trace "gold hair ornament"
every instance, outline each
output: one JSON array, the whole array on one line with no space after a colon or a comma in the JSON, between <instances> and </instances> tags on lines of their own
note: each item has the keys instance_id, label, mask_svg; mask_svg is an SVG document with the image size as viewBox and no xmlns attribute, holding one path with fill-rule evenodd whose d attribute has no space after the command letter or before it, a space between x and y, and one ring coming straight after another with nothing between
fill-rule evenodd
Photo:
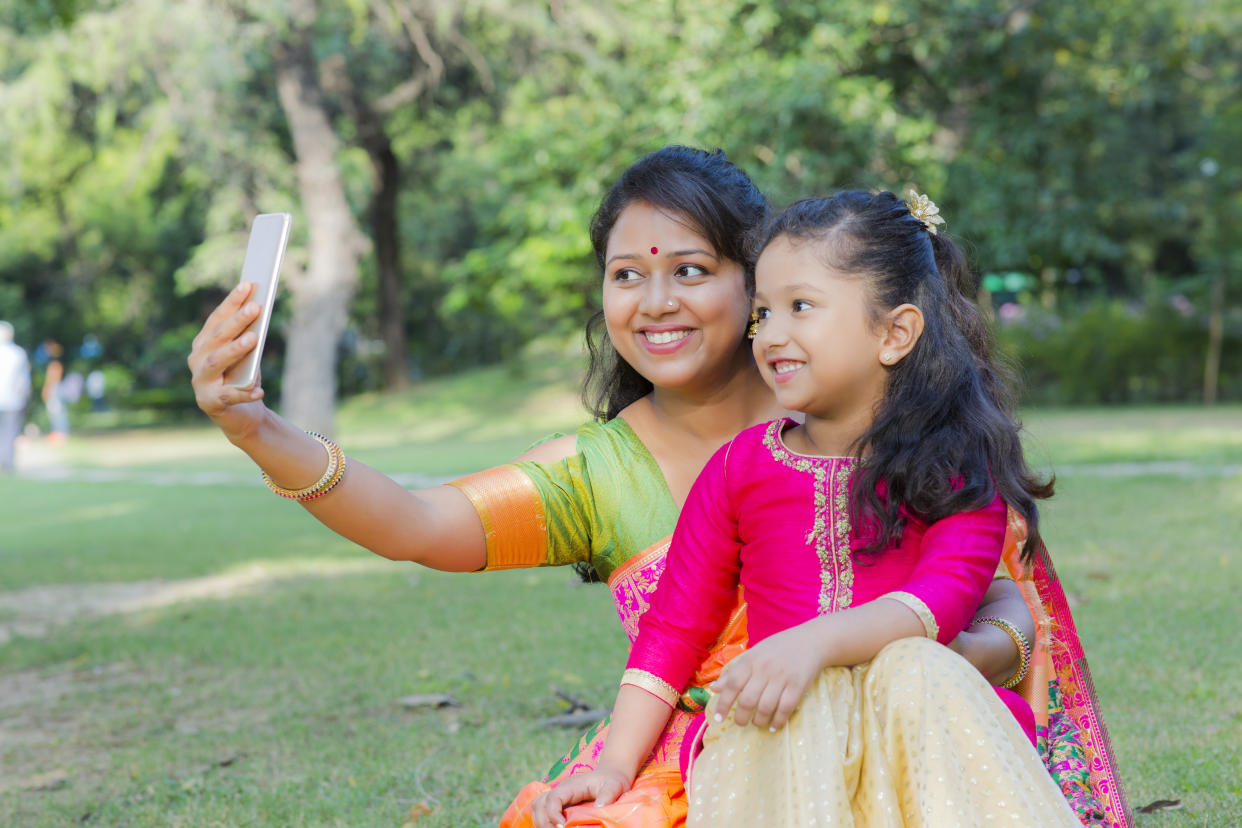
<instances>
[{"instance_id":1,"label":"gold hair ornament","mask_svg":"<svg viewBox=\"0 0 1242 828\"><path fill-rule=\"evenodd\" d=\"M927 194L920 194L911 188L906 203L912 215L923 223L929 233L937 234L937 225L942 225L946 222L939 214L939 207L928 198Z\"/></svg>"}]
</instances>

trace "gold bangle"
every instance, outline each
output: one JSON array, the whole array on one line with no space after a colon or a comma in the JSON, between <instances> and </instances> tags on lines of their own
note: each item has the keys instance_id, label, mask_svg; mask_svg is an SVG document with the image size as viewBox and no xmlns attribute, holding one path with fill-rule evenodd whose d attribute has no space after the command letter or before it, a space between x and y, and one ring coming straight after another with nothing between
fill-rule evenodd
<instances>
[{"instance_id":1,"label":"gold bangle","mask_svg":"<svg viewBox=\"0 0 1242 828\"><path fill-rule=\"evenodd\" d=\"M1009 635L1019 650L1020 659L1019 666L1009 678L998 686L1007 689L1012 689L1022 682L1028 672L1031 661L1032 646L1018 627L1005 619L997 617L976 618L973 623L986 623L1001 629Z\"/></svg>"},{"instance_id":2,"label":"gold bangle","mask_svg":"<svg viewBox=\"0 0 1242 828\"><path fill-rule=\"evenodd\" d=\"M305 432L323 446L328 456L328 464L321 478L312 485L301 489L288 489L280 486L274 482L266 471L261 472L263 480L272 492L283 498L304 501L321 496L336 485L343 474L346 461L344 454L334 442L316 432Z\"/></svg>"},{"instance_id":3,"label":"gold bangle","mask_svg":"<svg viewBox=\"0 0 1242 828\"><path fill-rule=\"evenodd\" d=\"M299 502L304 503L318 499L326 495L336 488L343 479L347 465L347 458L339 448L334 446L335 451L337 455L337 470L334 476L319 490L297 498Z\"/></svg>"}]
</instances>

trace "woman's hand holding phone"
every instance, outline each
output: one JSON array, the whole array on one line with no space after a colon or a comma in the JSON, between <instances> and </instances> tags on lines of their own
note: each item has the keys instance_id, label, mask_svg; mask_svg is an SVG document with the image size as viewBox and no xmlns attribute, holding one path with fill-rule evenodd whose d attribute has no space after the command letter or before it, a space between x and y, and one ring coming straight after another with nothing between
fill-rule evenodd
<instances>
[{"instance_id":1,"label":"woman's hand holding phone","mask_svg":"<svg viewBox=\"0 0 1242 828\"><path fill-rule=\"evenodd\" d=\"M238 388L225 381L226 372L246 357L258 344L258 336L248 329L261 312L261 307L250 299L255 288L251 282L242 282L214 309L194 339L188 361L197 404L216 424L232 442L237 443L253 432L264 419L266 408L262 401L264 394L260 379L249 389Z\"/></svg>"},{"instance_id":2,"label":"woman's hand holding phone","mask_svg":"<svg viewBox=\"0 0 1242 828\"><path fill-rule=\"evenodd\" d=\"M262 422L266 413L260 381L260 359L270 321L282 259L289 237L291 218L289 213L269 213L256 216L252 222L239 284L210 315L195 338L188 360L197 403L235 445L251 435Z\"/></svg>"}]
</instances>

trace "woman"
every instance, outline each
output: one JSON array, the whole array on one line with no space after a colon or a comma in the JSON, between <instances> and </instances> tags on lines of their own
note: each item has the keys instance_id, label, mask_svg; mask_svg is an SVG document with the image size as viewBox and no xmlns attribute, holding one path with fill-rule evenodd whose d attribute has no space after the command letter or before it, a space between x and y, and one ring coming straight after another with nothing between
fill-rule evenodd
<instances>
[{"instance_id":1,"label":"woman","mask_svg":"<svg viewBox=\"0 0 1242 828\"><path fill-rule=\"evenodd\" d=\"M782 414L758 375L745 337L749 308L745 238L766 216L766 203L751 181L720 154L670 146L636 162L611 188L592 222L591 237L604 277L602 318L608 338L592 351L593 406L603 422L588 422L574 435L545 442L510 464L439 487L411 492L364 464L347 461L330 442L311 437L263 406L262 388L245 391L225 386L222 374L255 346L253 335L242 333L259 312L245 285L233 292L208 318L188 358L198 403L230 440L254 459L278 493L295 497L325 526L383 556L453 572L570 563L588 564L612 590L622 622L631 638L659 573L677 514L695 478L712 453L740 430ZM585 825L681 825L686 809L680 771L681 737L706 700L701 689L745 643L744 606L740 608L700 672L630 794L607 809L579 809ZM959 648L986 676L1004 678L1013 672L1017 649L1004 632L985 625L959 640ZM501 823L519 825L529 820L529 802L558 778L590 767L607 725L605 720L548 773L548 780L526 786ZM1014 591L984 613L1030 626L1030 616L1018 594Z\"/></svg>"}]
</instances>

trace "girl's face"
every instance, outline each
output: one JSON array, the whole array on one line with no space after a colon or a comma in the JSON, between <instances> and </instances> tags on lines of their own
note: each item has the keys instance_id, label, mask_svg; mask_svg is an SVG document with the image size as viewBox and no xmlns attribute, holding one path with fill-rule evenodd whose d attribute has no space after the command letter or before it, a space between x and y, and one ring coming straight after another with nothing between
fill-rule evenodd
<instances>
[{"instance_id":1,"label":"girl's face","mask_svg":"<svg viewBox=\"0 0 1242 828\"><path fill-rule=\"evenodd\" d=\"M710 391L724 384L751 361L743 340L750 308L741 264L719 257L708 242L682 218L643 202L634 202L623 210L610 233L605 254L603 308L608 335L621 357L657 387L690 392Z\"/></svg>"},{"instance_id":2,"label":"girl's face","mask_svg":"<svg viewBox=\"0 0 1242 828\"><path fill-rule=\"evenodd\" d=\"M765 249L757 262L755 308L758 318L757 333L753 341L753 353L761 373L783 407L823 419L846 419L862 415L870 417L884 394L887 373L881 361L884 337L882 326L873 322L865 279L835 272L822 263L814 242L795 242L780 236Z\"/></svg>"}]
</instances>

